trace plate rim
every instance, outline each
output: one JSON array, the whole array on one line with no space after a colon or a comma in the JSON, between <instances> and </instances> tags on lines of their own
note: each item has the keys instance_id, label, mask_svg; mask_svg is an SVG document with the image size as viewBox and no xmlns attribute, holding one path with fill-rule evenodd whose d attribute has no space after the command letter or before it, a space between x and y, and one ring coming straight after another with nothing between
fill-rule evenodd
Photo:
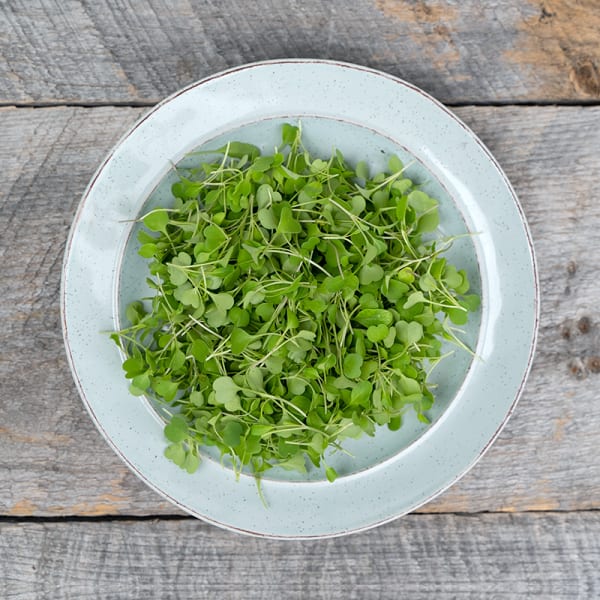
<instances>
[{"instance_id":1,"label":"plate rim","mask_svg":"<svg viewBox=\"0 0 600 600\"><path fill-rule=\"evenodd\" d=\"M184 511L221 528L240 533L262 538L306 540L332 538L368 530L393 521L426 504L444 492L469 472L490 448L512 415L521 397L530 372L537 345L540 315L540 293L539 274L532 235L522 207L514 188L495 157L484 143L459 117L438 100L413 84L391 74L365 66L337 60L289 58L257 61L229 68L207 76L184 87L168 96L138 118L111 148L94 173L84 191L77 207L66 241L61 272L60 301L60 310L63 338L69 366L81 400L98 430L119 458L148 486L170 502ZM527 360L522 377L511 404L494 433L475 457L447 483L418 502L417 506L409 508L386 518L357 527L350 527L337 531L318 534L280 535L247 529L217 520L190 507L156 485L132 463L111 438L95 413L77 373L70 343L66 311L67 273L72 246L78 225L90 194L96 182L116 152L131 135L160 109L181 95L212 81L249 69L271 65L287 65L302 64L329 65L369 73L389 80L419 94L442 111L465 131L469 138L477 144L502 179L518 212L519 219L529 251L528 261L532 269L533 311L533 325Z\"/></svg>"}]
</instances>

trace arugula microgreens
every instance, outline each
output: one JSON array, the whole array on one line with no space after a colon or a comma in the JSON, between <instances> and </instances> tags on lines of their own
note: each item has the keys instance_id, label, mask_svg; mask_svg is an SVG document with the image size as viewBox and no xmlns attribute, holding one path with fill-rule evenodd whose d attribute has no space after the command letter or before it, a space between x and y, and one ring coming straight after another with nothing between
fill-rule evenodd
<instances>
[{"instance_id":1,"label":"arugula microgreens","mask_svg":"<svg viewBox=\"0 0 600 600\"><path fill-rule=\"evenodd\" d=\"M174 207L154 209L143 217L140 254L150 260L148 285L156 291L154 297L129 305L126 315L131 325L111 335L126 356L123 366L133 395L149 395L174 411L163 432L169 442L164 455L190 473L199 467L201 446L216 445L222 456L229 455L237 474L247 465L257 477L274 466L306 472L306 457L317 467L324 466L327 478L332 482L338 475L323 459L326 448L339 449L343 439L374 435L377 426L399 429L405 409L412 406L423 423L435 399L426 382L427 370L441 360L442 339L463 346L453 325L466 324L469 312L478 309L478 295L468 295L468 276L441 256L452 240L431 239L439 223L438 204L405 175L403 163L394 155L389 160L389 172L370 176L366 162L359 162L353 170L338 150L327 160L312 157L302 146L300 128L285 123L282 130L282 149L266 157L252 144L233 142L210 154L223 156L184 173L172 187Z\"/></svg>"}]
</instances>

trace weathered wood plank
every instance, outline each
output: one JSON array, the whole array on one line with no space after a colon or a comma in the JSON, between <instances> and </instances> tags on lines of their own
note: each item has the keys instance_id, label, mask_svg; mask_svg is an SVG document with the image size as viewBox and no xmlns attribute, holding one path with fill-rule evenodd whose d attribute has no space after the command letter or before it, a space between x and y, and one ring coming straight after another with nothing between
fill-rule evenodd
<instances>
[{"instance_id":1,"label":"weathered wood plank","mask_svg":"<svg viewBox=\"0 0 600 600\"><path fill-rule=\"evenodd\" d=\"M61 261L65 237L79 197L104 153L141 111L129 108L63 108L45 109L0 109L0 129L4 135L0 151L0 247L3 265L0 348L0 513L13 516L40 515L164 514L177 512L128 473L97 433L77 397L65 359L59 321L58 296ZM597 258L600 247L600 205L596 200L600 139L600 108L469 108L457 111L489 145L515 185L529 219L537 246L543 298L539 351L523 398L503 434L477 467L460 482L422 511L496 511L600 508L600 417L598 359L600 352L600 279L597 275Z\"/></svg>"},{"instance_id":2,"label":"weathered wood plank","mask_svg":"<svg viewBox=\"0 0 600 600\"><path fill-rule=\"evenodd\" d=\"M351 537L305 542L284 542L238 536L192 520L0 524L0 593L3 599L61 598L201 598L246 599L257 598L375 600L398 598L449 600L456 598L597 598L600 593L600 513L589 513L461 516L451 515L413 515L386 526Z\"/></svg>"},{"instance_id":3,"label":"weathered wood plank","mask_svg":"<svg viewBox=\"0 0 600 600\"><path fill-rule=\"evenodd\" d=\"M0 336L0 379L1 383L0 448L11 453L0 457L2 512L21 515L38 514L41 506L44 514L97 514L111 513L130 505L132 488L145 512L156 502L158 511L168 512L172 508L139 484L134 476L108 450L79 404L71 379L63 348L59 309L60 272L65 241L72 217L88 180L108 150L141 113L140 109L2 109L0 119L4 142L0 155L2 189L0 200L0 249L3 266L2 303L0 318L6 321ZM72 489L77 480L83 484Z\"/></svg>"},{"instance_id":4,"label":"weathered wood plank","mask_svg":"<svg viewBox=\"0 0 600 600\"><path fill-rule=\"evenodd\" d=\"M330 58L366 64L401 76L449 103L588 101L600 98L600 4L595 0L500 0L482 3L477 0L362 0L349 4L343 0L309 0L294 2L226 0L201 2L149 0L140 2L105 0L87 3L81 0L10 0L3 3L0 18L0 104L73 103L153 103L190 82L227 67L258 60L287 57Z\"/></svg>"}]
</instances>

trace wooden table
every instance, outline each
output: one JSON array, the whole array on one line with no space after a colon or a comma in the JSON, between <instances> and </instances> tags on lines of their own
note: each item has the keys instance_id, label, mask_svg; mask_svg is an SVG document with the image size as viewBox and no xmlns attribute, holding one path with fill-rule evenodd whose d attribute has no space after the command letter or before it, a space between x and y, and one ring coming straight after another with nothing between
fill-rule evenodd
<instances>
[{"instance_id":1,"label":"wooden table","mask_svg":"<svg viewBox=\"0 0 600 600\"><path fill-rule=\"evenodd\" d=\"M2 258L0 326L0 597L5 598L398 598L599 598L600 590L600 1L596 0L417 0L195 1L4 0L0 5L0 250ZM462 481L416 513L375 530L345 538L295 543L240 537L187 517L139 482L116 457L93 426L78 397L65 359L59 316L59 280L66 235L84 187L106 152L136 119L167 94L216 70L256 60L297 56L341 59L380 68L418 85L450 106L489 146L514 184L530 224L538 256L542 295L542 312L538 350L527 387L512 419L488 454Z\"/></svg>"}]
</instances>

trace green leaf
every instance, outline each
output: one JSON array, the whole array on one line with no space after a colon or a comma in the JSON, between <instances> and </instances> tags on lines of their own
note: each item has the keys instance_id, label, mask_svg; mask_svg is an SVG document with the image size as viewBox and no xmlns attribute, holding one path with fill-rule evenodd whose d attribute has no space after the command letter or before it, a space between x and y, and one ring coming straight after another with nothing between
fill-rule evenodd
<instances>
[{"instance_id":1,"label":"green leaf","mask_svg":"<svg viewBox=\"0 0 600 600\"><path fill-rule=\"evenodd\" d=\"M396 323L396 329L398 334L398 338L404 343L408 345L416 343L423 337L423 328L422 324L416 321L407 322L405 321L400 321Z\"/></svg>"},{"instance_id":2,"label":"green leaf","mask_svg":"<svg viewBox=\"0 0 600 600\"><path fill-rule=\"evenodd\" d=\"M419 382L414 379L401 375L400 378L400 388L403 394L409 395L412 394L421 394L421 387Z\"/></svg>"},{"instance_id":3,"label":"green leaf","mask_svg":"<svg viewBox=\"0 0 600 600\"><path fill-rule=\"evenodd\" d=\"M446 314L447 314L452 322L457 325L463 325L467 323L468 319L468 313L466 309L462 307L458 308L449 308L445 309Z\"/></svg>"},{"instance_id":4,"label":"green leaf","mask_svg":"<svg viewBox=\"0 0 600 600\"><path fill-rule=\"evenodd\" d=\"M214 329L218 329L223 326L227 324L229 321L226 311L223 311L218 308L219 307L213 306L207 310L204 316L205 321L210 327Z\"/></svg>"},{"instance_id":5,"label":"green leaf","mask_svg":"<svg viewBox=\"0 0 600 600\"><path fill-rule=\"evenodd\" d=\"M377 209L382 210L388 206L389 196L389 192L385 189L376 190L372 195L371 199L373 204Z\"/></svg>"},{"instance_id":6,"label":"green leaf","mask_svg":"<svg viewBox=\"0 0 600 600\"><path fill-rule=\"evenodd\" d=\"M391 325L393 321L393 315L389 310L383 309L363 309L356 315L355 320L362 325L366 327L382 325L387 326Z\"/></svg>"},{"instance_id":7,"label":"green leaf","mask_svg":"<svg viewBox=\"0 0 600 600\"><path fill-rule=\"evenodd\" d=\"M395 303L399 301L406 293L410 289L408 285L395 279L391 279L387 284L384 289L385 289L384 294L390 302Z\"/></svg>"},{"instance_id":8,"label":"green leaf","mask_svg":"<svg viewBox=\"0 0 600 600\"><path fill-rule=\"evenodd\" d=\"M383 343L386 348L391 348L394 344L394 343L396 336L396 329L392 327L388 328L388 332L387 336L383 339Z\"/></svg>"},{"instance_id":9,"label":"green leaf","mask_svg":"<svg viewBox=\"0 0 600 600\"><path fill-rule=\"evenodd\" d=\"M158 248L155 243L146 243L141 246L138 251L139 255L145 258L151 258L157 254Z\"/></svg>"},{"instance_id":10,"label":"green leaf","mask_svg":"<svg viewBox=\"0 0 600 600\"><path fill-rule=\"evenodd\" d=\"M372 393L373 388L371 382L367 381L361 381L351 390L351 397L350 401L352 405L361 405L368 409L370 397Z\"/></svg>"},{"instance_id":11,"label":"green leaf","mask_svg":"<svg viewBox=\"0 0 600 600\"><path fill-rule=\"evenodd\" d=\"M299 131L298 127L285 123L282 127L282 141L284 145L293 145L296 140L298 135L299 135Z\"/></svg>"},{"instance_id":12,"label":"green leaf","mask_svg":"<svg viewBox=\"0 0 600 600\"><path fill-rule=\"evenodd\" d=\"M146 364L142 358L131 357L125 360L122 367L125 372L127 378L132 378L146 371Z\"/></svg>"},{"instance_id":13,"label":"green leaf","mask_svg":"<svg viewBox=\"0 0 600 600\"><path fill-rule=\"evenodd\" d=\"M391 431L395 431L399 430L402 424L402 417L400 416L396 416L398 417L394 417L389 421L388 425L388 429Z\"/></svg>"},{"instance_id":14,"label":"green leaf","mask_svg":"<svg viewBox=\"0 0 600 600\"><path fill-rule=\"evenodd\" d=\"M437 289L437 283L433 276L428 273L426 273L420 277L419 282L419 286L423 291L428 292L433 291Z\"/></svg>"},{"instance_id":15,"label":"green leaf","mask_svg":"<svg viewBox=\"0 0 600 600\"><path fill-rule=\"evenodd\" d=\"M128 388L130 393L131 394L135 396L141 396L145 394L145 390L144 388L140 388L136 386L132 383Z\"/></svg>"},{"instance_id":16,"label":"green leaf","mask_svg":"<svg viewBox=\"0 0 600 600\"><path fill-rule=\"evenodd\" d=\"M267 229L273 230L277 229L279 222L272 208L262 208L257 211L257 216L262 226Z\"/></svg>"},{"instance_id":17,"label":"green leaf","mask_svg":"<svg viewBox=\"0 0 600 600\"><path fill-rule=\"evenodd\" d=\"M205 401L204 396L202 392L198 390L197 390L190 392L190 402L196 407L201 407L204 405Z\"/></svg>"},{"instance_id":18,"label":"green leaf","mask_svg":"<svg viewBox=\"0 0 600 600\"><path fill-rule=\"evenodd\" d=\"M373 244L366 244L364 248L363 261L364 264L369 264L378 256L379 252L378 247Z\"/></svg>"},{"instance_id":19,"label":"green leaf","mask_svg":"<svg viewBox=\"0 0 600 600\"><path fill-rule=\"evenodd\" d=\"M148 373L149 372L145 372L132 378L132 385L143 393L145 392L150 385L150 377Z\"/></svg>"},{"instance_id":20,"label":"green leaf","mask_svg":"<svg viewBox=\"0 0 600 600\"><path fill-rule=\"evenodd\" d=\"M266 424L261 424L257 423L252 426L251 431L252 435L263 437L275 431L274 425Z\"/></svg>"},{"instance_id":21,"label":"green leaf","mask_svg":"<svg viewBox=\"0 0 600 600\"><path fill-rule=\"evenodd\" d=\"M173 462L178 466L183 467L185 462L186 454L182 444L178 443L174 443L167 446L164 451L164 456Z\"/></svg>"},{"instance_id":22,"label":"green leaf","mask_svg":"<svg viewBox=\"0 0 600 600\"><path fill-rule=\"evenodd\" d=\"M466 308L470 311L475 311L479 308L480 304L480 297L475 294L463 296L460 302L462 306Z\"/></svg>"},{"instance_id":23,"label":"green leaf","mask_svg":"<svg viewBox=\"0 0 600 600\"><path fill-rule=\"evenodd\" d=\"M220 293L216 294L211 294L211 298L218 310L223 313L233 307L234 303L234 299L232 295L228 293Z\"/></svg>"},{"instance_id":24,"label":"green leaf","mask_svg":"<svg viewBox=\"0 0 600 600\"><path fill-rule=\"evenodd\" d=\"M177 198L185 200L194 199L198 196L202 188L202 183L200 182L191 181L181 176L180 181L173 184L171 190L173 195Z\"/></svg>"},{"instance_id":25,"label":"green leaf","mask_svg":"<svg viewBox=\"0 0 600 600\"><path fill-rule=\"evenodd\" d=\"M158 239L153 235L144 229L140 229L137 234L137 238L140 243L142 244L151 243L155 243Z\"/></svg>"},{"instance_id":26,"label":"green leaf","mask_svg":"<svg viewBox=\"0 0 600 600\"><path fill-rule=\"evenodd\" d=\"M159 378L152 381L152 387L155 392L160 396L166 400L164 401L170 402L174 399L178 390L178 384L166 378Z\"/></svg>"},{"instance_id":27,"label":"green leaf","mask_svg":"<svg viewBox=\"0 0 600 600\"><path fill-rule=\"evenodd\" d=\"M337 471L332 467L331 466L327 466L325 470L326 475L327 479L330 483L332 483L337 479L338 475Z\"/></svg>"},{"instance_id":28,"label":"green leaf","mask_svg":"<svg viewBox=\"0 0 600 600\"><path fill-rule=\"evenodd\" d=\"M404 302L403 308L406 309L410 308L416 304L424 302L425 298L422 292L418 291L419 292L414 292L410 295L405 303Z\"/></svg>"},{"instance_id":29,"label":"green leaf","mask_svg":"<svg viewBox=\"0 0 600 600\"><path fill-rule=\"evenodd\" d=\"M319 359L316 364L317 369L321 370L326 371L334 367L336 363L336 359L335 355L331 354L327 354Z\"/></svg>"},{"instance_id":30,"label":"green leaf","mask_svg":"<svg viewBox=\"0 0 600 600\"><path fill-rule=\"evenodd\" d=\"M402 282L408 284L414 282L415 278L414 274L410 268L409 267L405 267L405 268L399 271L397 275L398 279Z\"/></svg>"},{"instance_id":31,"label":"green leaf","mask_svg":"<svg viewBox=\"0 0 600 600\"><path fill-rule=\"evenodd\" d=\"M225 426L221 434L223 438L224 443L228 446L232 447L236 447L240 444L241 438L243 431L243 427L239 422L235 421L228 421Z\"/></svg>"},{"instance_id":32,"label":"green leaf","mask_svg":"<svg viewBox=\"0 0 600 600\"><path fill-rule=\"evenodd\" d=\"M274 162L273 157L269 156L261 156L254 160L254 161L250 168L252 172L258 172L262 173L267 171L273 166Z\"/></svg>"},{"instance_id":33,"label":"green leaf","mask_svg":"<svg viewBox=\"0 0 600 600\"><path fill-rule=\"evenodd\" d=\"M181 442L187 438L189 434L188 425L184 417L178 415L174 415L164 429L164 434L167 439L172 442L175 443Z\"/></svg>"},{"instance_id":34,"label":"green leaf","mask_svg":"<svg viewBox=\"0 0 600 600\"><path fill-rule=\"evenodd\" d=\"M169 278L171 283L176 286L182 285L188 281L187 273L183 270L177 265L168 265Z\"/></svg>"},{"instance_id":35,"label":"green leaf","mask_svg":"<svg viewBox=\"0 0 600 600\"><path fill-rule=\"evenodd\" d=\"M287 388L290 393L294 395L299 395L303 394L305 390L307 385L305 381L301 379L297 378L289 378L287 381Z\"/></svg>"},{"instance_id":36,"label":"green leaf","mask_svg":"<svg viewBox=\"0 0 600 600\"><path fill-rule=\"evenodd\" d=\"M252 290L247 292L243 300L243 305L245 309L250 305L255 305L259 304L263 301L265 297L264 293L260 290Z\"/></svg>"},{"instance_id":37,"label":"green leaf","mask_svg":"<svg viewBox=\"0 0 600 600\"><path fill-rule=\"evenodd\" d=\"M363 364L363 357L356 353L350 353L344 358L343 363L343 369L344 373L348 378L353 379L360 377L362 364Z\"/></svg>"},{"instance_id":38,"label":"green leaf","mask_svg":"<svg viewBox=\"0 0 600 600\"><path fill-rule=\"evenodd\" d=\"M171 354L170 367L171 369L176 372L180 370L184 366L186 359L185 354L180 350L178 349L173 352L172 356Z\"/></svg>"},{"instance_id":39,"label":"green leaf","mask_svg":"<svg viewBox=\"0 0 600 600\"><path fill-rule=\"evenodd\" d=\"M284 362L282 357L273 355L269 357L269 358L265 360L265 366L270 373L275 375L281 373L283 369Z\"/></svg>"},{"instance_id":40,"label":"green leaf","mask_svg":"<svg viewBox=\"0 0 600 600\"><path fill-rule=\"evenodd\" d=\"M242 328L248 326L250 319L250 315L247 310L234 306L228 312L229 318L234 326Z\"/></svg>"},{"instance_id":41,"label":"green leaf","mask_svg":"<svg viewBox=\"0 0 600 600\"><path fill-rule=\"evenodd\" d=\"M239 410L241 407L240 400L238 396L239 388L232 378L227 376L220 376L213 383L213 389L215 393L215 399L217 403L223 405L227 411L232 412Z\"/></svg>"},{"instance_id":42,"label":"green leaf","mask_svg":"<svg viewBox=\"0 0 600 600\"><path fill-rule=\"evenodd\" d=\"M275 308L272 304L268 303L260 303L255 309L255 315L259 317L263 321L267 321L274 315Z\"/></svg>"},{"instance_id":43,"label":"green leaf","mask_svg":"<svg viewBox=\"0 0 600 600\"><path fill-rule=\"evenodd\" d=\"M281 196L278 192L276 197L272 186L266 183L259 186L256 192L256 199L259 209L267 208L272 204L274 200L281 200Z\"/></svg>"},{"instance_id":44,"label":"green leaf","mask_svg":"<svg viewBox=\"0 0 600 600\"><path fill-rule=\"evenodd\" d=\"M169 224L169 215L167 211L163 209L156 209L145 216L142 220L145 226L152 231L156 231L166 233L168 222Z\"/></svg>"},{"instance_id":45,"label":"green leaf","mask_svg":"<svg viewBox=\"0 0 600 600\"><path fill-rule=\"evenodd\" d=\"M255 336L248 334L245 330L238 328L232 329L230 340L231 346L231 350L233 353L238 355L243 353L250 343L254 342Z\"/></svg>"},{"instance_id":46,"label":"green leaf","mask_svg":"<svg viewBox=\"0 0 600 600\"><path fill-rule=\"evenodd\" d=\"M431 209L420 217L418 221L417 227L417 231L420 233L432 232L432 231L436 230L440 223L439 214L437 208L433 208L435 209Z\"/></svg>"},{"instance_id":47,"label":"green leaf","mask_svg":"<svg viewBox=\"0 0 600 600\"><path fill-rule=\"evenodd\" d=\"M403 178L405 179L400 179L395 181L392 185L392 190L396 192L401 195L405 194L410 190L414 183L408 178Z\"/></svg>"},{"instance_id":48,"label":"green leaf","mask_svg":"<svg viewBox=\"0 0 600 600\"><path fill-rule=\"evenodd\" d=\"M179 252L176 257L173 258L172 263L175 265L182 266L186 266L184 267L190 266L192 261L191 257L188 253L184 252Z\"/></svg>"},{"instance_id":49,"label":"green leaf","mask_svg":"<svg viewBox=\"0 0 600 600\"><path fill-rule=\"evenodd\" d=\"M214 224L211 224L204 228L203 233L205 240L205 245L208 250L213 250L217 248L227 240L227 236L223 230L218 226Z\"/></svg>"},{"instance_id":50,"label":"green leaf","mask_svg":"<svg viewBox=\"0 0 600 600\"><path fill-rule=\"evenodd\" d=\"M189 351L195 359L199 362L204 362L210 354L213 351L203 339L195 339L190 346Z\"/></svg>"},{"instance_id":51,"label":"green leaf","mask_svg":"<svg viewBox=\"0 0 600 600\"><path fill-rule=\"evenodd\" d=\"M373 294L369 293L363 293L359 299L360 306L366 309L376 309L379 307L379 303Z\"/></svg>"},{"instance_id":52,"label":"green leaf","mask_svg":"<svg viewBox=\"0 0 600 600\"><path fill-rule=\"evenodd\" d=\"M317 335L313 332L308 330L300 330L296 335L296 337L309 342L314 342Z\"/></svg>"},{"instance_id":53,"label":"green leaf","mask_svg":"<svg viewBox=\"0 0 600 600\"><path fill-rule=\"evenodd\" d=\"M397 199L396 204L396 208L395 213L397 222L404 224L406 219L406 215L408 206L408 196L402 196ZM398 184L396 182L394 185Z\"/></svg>"},{"instance_id":54,"label":"green leaf","mask_svg":"<svg viewBox=\"0 0 600 600\"><path fill-rule=\"evenodd\" d=\"M256 146L252 144L237 141L235 142L230 142L227 144L216 150L211 150L211 152L226 154L230 157L235 158L242 158L246 156L252 161L256 159L260 154L260 149Z\"/></svg>"},{"instance_id":55,"label":"green leaf","mask_svg":"<svg viewBox=\"0 0 600 600\"><path fill-rule=\"evenodd\" d=\"M313 174L316 174L321 173L327 171L328 167L328 163L323 160L318 158L313 160L310 166L310 169Z\"/></svg>"},{"instance_id":56,"label":"green leaf","mask_svg":"<svg viewBox=\"0 0 600 600\"><path fill-rule=\"evenodd\" d=\"M313 435L309 445L313 450L319 454L322 454L325 450L327 446L327 442L325 438L322 434L317 432Z\"/></svg>"},{"instance_id":57,"label":"green leaf","mask_svg":"<svg viewBox=\"0 0 600 600\"><path fill-rule=\"evenodd\" d=\"M258 367L249 367L245 374L246 381L249 387L253 390L257 391L261 391L264 389L263 376L262 370Z\"/></svg>"},{"instance_id":58,"label":"green leaf","mask_svg":"<svg viewBox=\"0 0 600 600\"><path fill-rule=\"evenodd\" d=\"M297 471L301 473L306 473L306 468L305 459L303 454L297 453L288 459L277 463L277 466L282 468L286 470L290 470Z\"/></svg>"},{"instance_id":59,"label":"green leaf","mask_svg":"<svg viewBox=\"0 0 600 600\"><path fill-rule=\"evenodd\" d=\"M462 285L463 281L463 276L459 273L454 265L448 264L445 269L443 278L443 282L450 288L454 289Z\"/></svg>"},{"instance_id":60,"label":"green leaf","mask_svg":"<svg viewBox=\"0 0 600 600\"><path fill-rule=\"evenodd\" d=\"M418 213L424 213L428 211L437 207L438 203L435 199L431 198L425 193L419 190L413 190L408 196L408 201L410 206Z\"/></svg>"},{"instance_id":61,"label":"green leaf","mask_svg":"<svg viewBox=\"0 0 600 600\"><path fill-rule=\"evenodd\" d=\"M359 287L359 279L353 274L352 273L344 275L344 286L345 290L349 290L356 291Z\"/></svg>"},{"instance_id":62,"label":"green leaf","mask_svg":"<svg viewBox=\"0 0 600 600\"><path fill-rule=\"evenodd\" d=\"M319 299L308 299L303 301L303 305L304 309L312 312L316 314L320 314L324 312L328 307L327 303L323 300Z\"/></svg>"},{"instance_id":63,"label":"green leaf","mask_svg":"<svg viewBox=\"0 0 600 600\"><path fill-rule=\"evenodd\" d=\"M184 461L182 467L185 470L190 474L194 473L198 468L200 463L200 459L198 455L190 451L186 453Z\"/></svg>"},{"instance_id":64,"label":"green leaf","mask_svg":"<svg viewBox=\"0 0 600 600\"><path fill-rule=\"evenodd\" d=\"M359 280L362 285L368 285L375 282L379 281L383 278L385 273L383 269L380 265L375 264L369 265L367 264L362 267L359 274Z\"/></svg>"},{"instance_id":65,"label":"green leaf","mask_svg":"<svg viewBox=\"0 0 600 600\"><path fill-rule=\"evenodd\" d=\"M346 285L345 277L340 275L340 276L326 278L320 286L321 290L325 293L335 293L344 289Z\"/></svg>"},{"instance_id":66,"label":"green leaf","mask_svg":"<svg viewBox=\"0 0 600 600\"><path fill-rule=\"evenodd\" d=\"M338 389L352 389L357 383L353 381L344 376L341 376L336 378L333 382L333 386Z\"/></svg>"},{"instance_id":67,"label":"green leaf","mask_svg":"<svg viewBox=\"0 0 600 600\"><path fill-rule=\"evenodd\" d=\"M375 343L385 340L389 333L389 330L387 326L382 324L377 325L373 325L368 327L367 332L367 337L371 342Z\"/></svg>"},{"instance_id":68,"label":"green leaf","mask_svg":"<svg viewBox=\"0 0 600 600\"><path fill-rule=\"evenodd\" d=\"M308 181L302 188L301 193L311 199L315 199L321 194L323 189L323 185L318 181Z\"/></svg>"},{"instance_id":69,"label":"green leaf","mask_svg":"<svg viewBox=\"0 0 600 600\"><path fill-rule=\"evenodd\" d=\"M280 221L279 219L278 230L279 232L289 234L297 234L302 232L302 228L299 222L294 218L291 207L285 203L281 208Z\"/></svg>"},{"instance_id":70,"label":"green leaf","mask_svg":"<svg viewBox=\"0 0 600 600\"><path fill-rule=\"evenodd\" d=\"M366 207L366 203L364 197L356 195L351 198L351 210L352 214L356 215L360 215L364 212Z\"/></svg>"},{"instance_id":71,"label":"green leaf","mask_svg":"<svg viewBox=\"0 0 600 600\"><path fill-rule=\"evenodd\" d=\"M464 270L459 271L459 273L462 278L461 284L453 288L457 294L465 294L470 289L470 285L467 274Z\"/></svg>"},{"instance_id":72,"label":"green leaf","mask_svg":"<svg viewBox=\"0 0 600 600\"><path fill-rule=\"evenodd\" d=\"M299 320L297 314L294 312L289 308L287 308L286 311L287 322L290 329L294 329L298 328L299 324Z\"/></svg>"},{"instance_id":73,"label":"green leaf","mask_svg":"<svg viewBox=\"0 0 600 600\"><path fill-rule=\"evenodd\" d=\"M356 165L355 172L357 177L364 180L368 180L370 174L368 164L364 161L359 161Z\"/></svg>"},{"instance_id":74,"label":"green leaf","mask_svg":"<svg viewBox=\"0 0 600 600\"><path fill-rule=\"evenodd\" d=\"M402 171L403 169L403 164L401 160L395 155L392 155L389 160L388 163L388 167L390 172L393 173L397 173Z\"/></svg>"},{"instance_id":75,"label":"green leaf","mask_svg":"<svg viewBox=\"0 0 600 600\"><path fill-rule=\"evenodd\" d=\"M182 304L186 306L190 306L194 308L200 308L202 301L200 296L198 290L194 288L186 282L181 285L174 291L174 295L175 299L179 300Z\"/></svg>"}]
</instances>

